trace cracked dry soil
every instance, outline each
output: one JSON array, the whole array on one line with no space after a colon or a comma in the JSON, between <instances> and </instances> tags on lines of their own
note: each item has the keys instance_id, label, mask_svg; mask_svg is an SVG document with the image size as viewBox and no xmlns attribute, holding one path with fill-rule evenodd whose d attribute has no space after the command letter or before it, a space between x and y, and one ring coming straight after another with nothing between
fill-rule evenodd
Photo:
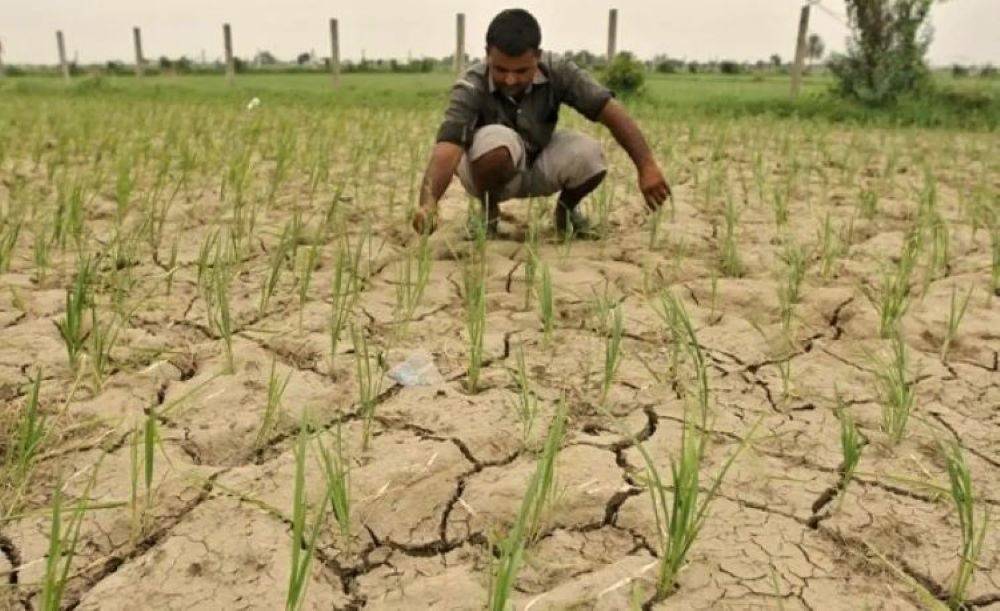
<instances>
[{"instance_id":1,"label":"cracked dry soil","mask_svg":"<svg viewBox=\"0 0 1000 611\"><path fill-rule=\"evenodd\" d=\"M524 204L507 204L514 219L489 246L483 390L465 392L466 341L460 273L471 246L461 238L465 199L453 186L442 205L446 223L432 239L433 265L426 291L405 336L394 342L397 271L410 240L402 218L375 217L389 189L385 171L374 171L367 191L339 202L349 235L358 237L362 218L375 219L356 316L390 366L418 348L430 352L445 381L435 386L402 388L387 380L376 402L373 445L364 451L353 350L346 335L332 360L329 354L330 285L337 240L321 244L311 290L300 311L293 272L286 273L265 313L256 302L280 228L302 204L305 177L293 174L261 221L260 236L232 287L235 371L225 375L219 338L206 323L206 307L197 290L196 256L224 203L210 182L182 194L169 211L168 225L177 235L178 257L170 296L162 290L164 267L151 260L135 261L133 294L154 294L131 314L112 355L112 372L99 388L86 380L75 389L57 327L72 268L72 253L57 253L52 275L39 282L28 248L16 252L0 294L0 397L5 414L24 408L30 375L42 370L42 406L55 426L17 513L0 524L0 570L11 586L0 591L3 607L36 608L45 564L53 489L62 480L67 498L77 503L94 477L64 604L79 609L224 609L273 609L283 605L290 567L294 440L303 416L326 442L340 429L350 456L354 520L347 538L328 528L321 533L308 588L307 607L357 609L482 608L488 595L489 540L513 521L534 466L535 452L557 401L565 394L570 411L568 434L557 460L557 499L519 576L514 599L518 609L733 608L837 609L918 607L914 582L942 601L949 596L960 548L959 527L950 500L935 487L948 483L937 441L950 438L964 446L981 509L1000 505L1000 309L989 291L989 242L964 222L960 192L979 171L998 187L996 138L923 132L870 133L848 128L824 134L825 159L803 126L789 124L790 138L809 156L790 198L789 234L811 246L827 213L841 227L854 223L828 278L811 250L789 356L774 348L780 325L781 242L768 205L746 183L753 170L751 152L737 147L710 162L720 130L689 131L650 120L652 138L679 133L671 169L677 207L664 220L653 248L627 159L608 142L614 202L607 239L563 245L545 229L538 256L550 266L558 314L552 343L545 343L534 303L525 308ZM634 432L666 474L680 438L684 404L681 386L665 382L670 347L655 302L664 288L684 300L709 361L713 411L703 485L760 424L723 484L672 597L650 603L658 540L638 451L618 427ZM882 432L871 358L888 345L878 337L878 315L860 288L878 281L882 264L898 253L921 179L917 156L938 147L938 206L952 227L949 269L913 286L903 329L917 401L913 421L900 445L890 446ZM737 239L746 270L741 278L718 277L719 203L704 194L704 165L710 164L744 207ZM148 515L139 529L128 506L132 447L151 405L161 428ZM624 318L623 359L607 397L610 417L598 409L605 344L593 305L600 294L618 303ZM855 181L874 182L886 141L903 150L879 214L869 221L854 215ZM840 453L834 392L838 392L867 440L855 481L838 488ZM1000 605L1000 530L990 528L969 597L971 606ZM534 430L526 438L514 410L513 349L523 347L529 377L542 406ZM762 139L764 180L778 185L791 171L777 153L784 140L762 134L758 125L733 122L734 142ZM975 288L946 363L938 355L953 285ZM274 427L259 439L272 360L279 379L289 378ZM110 196L99 190L85 218L96 246L110 235ZM322 492L322 470L311 460L305 479L311 508ZM852 150L867 151L848 169L832 163ZM3 173L42 181L27 163ZM262 152L256 170L263 182L272 163Z\"/></svg>"}]
</instances>

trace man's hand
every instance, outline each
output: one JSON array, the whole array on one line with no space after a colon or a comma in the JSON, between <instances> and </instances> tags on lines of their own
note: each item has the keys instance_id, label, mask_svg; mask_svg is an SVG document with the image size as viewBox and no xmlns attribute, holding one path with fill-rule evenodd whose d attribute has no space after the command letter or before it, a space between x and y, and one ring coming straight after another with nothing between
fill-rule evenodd
<instances>
[{"instance_id":1,"label":"man's hand","mask_svg":"<svg viewBox=\"0 0 1000 611\"><path fill-rule=\"evenodd\" d=\"M417 208L413 216L412 225L415 231L420 234L431 234L436 230L437 222L437 205L423 206Z\"/></svg>"},{"instance_id":2,"label":"man's hand","mask_svg":"<svg viewBox=\"0 0 1000 611\"><path fill-rule=\"evenodd\" d=\"M671 190L658 165L654 162L649 162L639 167L638 175L639 187L640 191L643 195L648 208L651 210L655 210L661 206L671 194Z\"/></svg>"}]
</instances>

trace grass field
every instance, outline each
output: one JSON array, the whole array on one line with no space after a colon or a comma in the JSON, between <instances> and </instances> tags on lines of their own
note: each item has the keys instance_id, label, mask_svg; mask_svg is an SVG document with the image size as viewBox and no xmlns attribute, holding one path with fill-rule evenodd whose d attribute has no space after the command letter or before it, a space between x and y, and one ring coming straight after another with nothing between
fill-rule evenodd
<instances>
[{"instance_id":1,"label":"grass field","mask_svg":"<svg viewBox=\"0 0 1000 611\"><path fill-rule=\"evenodd\" d=\"M624 100L638 119L675 191L673 201L655 215L645 213L632 166L607 132L564 108L561 125L599 136L610 164L608 179L583 205L602 238L567 242L555 236L548 199L506 203L499 240L466 237L468 199L455 182L442 201L443 226L426 241L413 234L408 222L451 78L446 75L349 75L334 92L320 75L241 75L231 88L219 76L96 79L12 78L0 81L0 569L0 607L56 609L195 608L735 608L814 609L984 607L1000 603L1000 536L988 518L1000 503L1000 148L997 80L941 80L942 94L888 110L863 109L828 97L829 81L810 77L800 101L788 101L785 78L654 76L644 97Z\"/></svg>"}]
</instances>

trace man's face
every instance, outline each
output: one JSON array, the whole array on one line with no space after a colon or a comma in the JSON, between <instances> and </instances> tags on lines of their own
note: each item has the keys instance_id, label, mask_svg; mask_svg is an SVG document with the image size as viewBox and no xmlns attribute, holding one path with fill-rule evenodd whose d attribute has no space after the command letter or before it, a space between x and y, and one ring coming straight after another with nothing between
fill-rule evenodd
<instances>
[{"instance_id":1,"label":"man's face","mask_svg":"<svg viewBox=\"0 0 1000 611\"><path fill-rule=\"evenodd\" d=\"M508 56L495 47L487 47L487 61L491 78L496 88L509 97L517 98L524 93L533 80L538 69L540 50L530 50L519 56Z\"/></svg>"}]
</instances>

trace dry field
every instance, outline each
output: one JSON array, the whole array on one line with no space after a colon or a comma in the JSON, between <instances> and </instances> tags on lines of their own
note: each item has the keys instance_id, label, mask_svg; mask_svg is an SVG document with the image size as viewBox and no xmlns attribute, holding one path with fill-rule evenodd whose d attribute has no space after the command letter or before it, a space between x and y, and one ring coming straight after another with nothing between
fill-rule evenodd
<instances>
[{"instance_id":1,"label":"dry field","mask_svg":"<svg viewBox=\"0 0 1000 611\"><path fill-rule=\"evenodd\" d=\"M0 102L0 496L0 605L12 608L155 609L320 608L719 608L838 609L1000 605L1000 530L985 520L1000 504L1000 148L996 133L852 126L757 117L704 118L643 106L635 110L674 187L674 202L654 216L644 212L631 163L608 135L565 111L564 124L601 135L612 167L607 183L584 204L605 237L561 242L551 229L551 201L509 202L497 241L466 237L467 200L456 181L442 203L445 225L425 242L412 235L407 219L440 111L439 97L411 108L403 104L299 105L131 97L83 90L63 95L6 92ZM423 367L421 384L412 385L406 361Z\"/></svg>"}]
</instances>

